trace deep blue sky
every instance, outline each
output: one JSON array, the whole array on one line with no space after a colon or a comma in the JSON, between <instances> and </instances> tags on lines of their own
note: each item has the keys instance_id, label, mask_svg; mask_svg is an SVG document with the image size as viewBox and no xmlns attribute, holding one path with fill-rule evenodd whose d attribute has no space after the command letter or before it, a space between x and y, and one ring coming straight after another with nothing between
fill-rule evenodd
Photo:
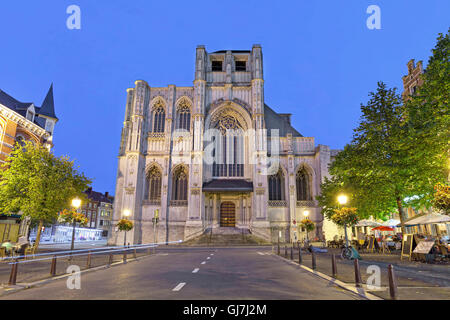
<instances>
[{"instance_id":1,"label":"deep blue sky","mask_svg":"<svg viewBox=\"0 0 450 320\"><path fill-rule=\"evenodd\" d=\"M375 89L377 81L383 80L390 86L402 88L401 77L407 72L406 64L410 58L427 61L438 33L448 31L449 24L450 0L418 0L274 1L250 0L230 1L185 1L113 0L103 1L73 0L7 1L0 1L0 29L1 37L0 70L0 88L19 100L41 104L50 85L53 81L57 116L60 120L56 127L54 142L56 155L69 155L86 175L94 179L94 190L114 192L118 152L126 98L126 89L133 86L136 79L144 79L152 86L192 86L194 71L195 49L198 44L204 44L209 52L224 49L250 49L255 42L263 46L265 74L265 102L278 112L292 113L294 126L305 136L314 136L317 143L341 149L349 141L360 116L360 103L367 101L368 92ZM82 14L82 30L68 30L66 26L66 8L72 4L80 5ZM368 30L366 9L371 3L381 7L382 30Z\"/></svg>"}]
</instances>

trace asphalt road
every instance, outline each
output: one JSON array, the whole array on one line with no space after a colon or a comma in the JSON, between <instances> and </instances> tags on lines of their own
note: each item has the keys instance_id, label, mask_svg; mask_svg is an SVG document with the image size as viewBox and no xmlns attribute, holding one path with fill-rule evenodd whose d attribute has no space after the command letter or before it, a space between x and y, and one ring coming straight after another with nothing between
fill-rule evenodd
<instances>
[{"instance_id":1,"label":"asphalt road","mask_svg":"<svg viewBox=\"0 0 450 320\"><path fill-rule=\"evenodd\" d=\"M81 275L81 288L72 290L67 288L67 279L56 280L41 286L24 290L2 297L2 300L42 299L47 300L95 300L99 299L114 300L172 300L268 300L331 299L335 300L346 299L359 299L356 295L330 284L326 281L283 261L272 255L270 249L258 248L180 248L180 249L161 251L157 254L123 265L87 273Z\"/></svg>"}]
</instances>

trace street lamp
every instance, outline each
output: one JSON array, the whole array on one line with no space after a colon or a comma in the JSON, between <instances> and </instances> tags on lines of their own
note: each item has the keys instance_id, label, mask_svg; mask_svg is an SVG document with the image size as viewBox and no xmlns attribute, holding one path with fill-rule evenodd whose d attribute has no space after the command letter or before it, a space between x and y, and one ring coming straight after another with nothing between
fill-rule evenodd
<instances>
[{"instance_id":1,"label":"street lamp","mask_svg":"<svg viewBox=\"0 0 450 320\"><path fill-rule=\"evenodd\" d=\"M125 218L129 218L127 217L131 216L131 211L127 209L126 209L124 210L123 211L123 215ZM125 229L124 233L125 231L124 238L124 246L126 246L126 232L127 232Z\"/></svg>"},{"instance_id":2,"label":"street lamp","mask_svg":"<svg viewBox=\"0 0 450 320\"><path fill-rule=\"evenodd\" d=\"M303 213L303 215L306 217L304 218L308 218L309 214L309 211L307 210L306 209ZM306 240L309 245L308 231L306 228Z\"/></svg>"},{"instance_id":3,"label":"street lamp","mask_svg":"<svg viewBox=\"0 0 450 320\"><path fill-rule=\"evenodd\" d=\"M75 233L76 221L74 217L72 222L73 224L72 240L71 245L71 251L75 250L74 249ZM81 205L81 200L78 198L74 198L72 201L72 207L74 207L76 212L77 212Z\"/></svg>"},{"instance_id":4,"label":"street lamp","mask_svg":"<svg viewBox=\"0 0 450 320\"><path fill-rule=\"evenodd\" d=\"M337 199L339 204L339 209L341 209L342 205L345 205L348 201L348 197L346 195L342 194L340 195L339 195ZM345 223L344 226L345 236L346 248L348 248L348 241L347 230L347 226Z\"/></svg>"}]
</instances>

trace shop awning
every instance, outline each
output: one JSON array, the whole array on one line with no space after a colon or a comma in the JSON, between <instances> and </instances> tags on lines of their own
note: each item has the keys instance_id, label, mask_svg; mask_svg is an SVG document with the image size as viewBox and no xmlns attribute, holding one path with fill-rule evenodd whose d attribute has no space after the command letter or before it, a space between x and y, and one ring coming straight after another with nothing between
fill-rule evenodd
<instances>
[{"instance_id":1,"label":"shop awning","mask_svg":"<svg viewBox=\"0 0 450 320\"><path fill-rule=\"evenodd\" d=\"M427 214L414 218L410 219L409 221L405 222L405 226L411 226L420 225L433 224L446 223L450 222L450 218L449 216L433 213L429 213L431 214Z\"/></svg>"}]
</instances>

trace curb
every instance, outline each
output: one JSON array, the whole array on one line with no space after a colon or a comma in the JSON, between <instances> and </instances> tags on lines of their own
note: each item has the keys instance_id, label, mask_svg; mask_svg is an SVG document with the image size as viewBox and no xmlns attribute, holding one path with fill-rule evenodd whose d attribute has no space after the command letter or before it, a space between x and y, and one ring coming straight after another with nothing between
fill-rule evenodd
<instances>
[{"instance_id":1,"label":"curb","mask_svg":"<svg viewBox=\"0 0 450 320\"><path fill-rule=\"evenodd\" d=\"M361 297L367 300L385 300L381 298L369 293L365 292L364 288L356 288L355 286L347 284L341 281L322 273L305 266L299 264L295 262L275 254L271 254L274 256L286 262L296 266L305 270L313 274L318 277L326 280L346 290L356 294Z\"/></svg>"},{"instance_id":2,"label":"curb","mask_svg":"<svg viewBox=\"0 0 450 320\"><path fill-rule=\"evenodd\" d=\"M56 276L51 278L40 280L30 283L20 283L14 286L6 286L2 289L4 289L4 293L0 293L0 297L9 295L20 291L49 283L58 280L66 278L73 274L62 274L64 275ZM148 255L144 256L134 259L136 258L127 259L127 262L125 263L123 261L115 262L110 265L104 265L80 271L80 274L92 272L100 270L107 269L111 268L111 267L129 263L130 262L138 261L155 255L155 254Z\"/></svg>"}]
</instances>

